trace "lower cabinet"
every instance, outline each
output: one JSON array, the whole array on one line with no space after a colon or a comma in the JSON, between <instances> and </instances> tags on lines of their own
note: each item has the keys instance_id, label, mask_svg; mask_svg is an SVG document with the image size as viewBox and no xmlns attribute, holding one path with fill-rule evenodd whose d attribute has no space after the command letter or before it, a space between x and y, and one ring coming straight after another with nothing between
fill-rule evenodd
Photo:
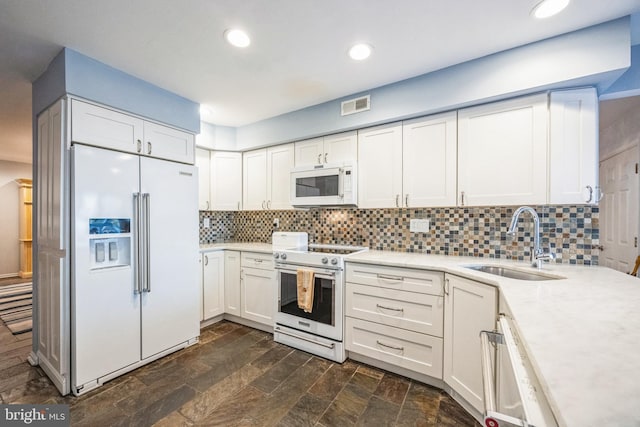
<instances>
[{"instance_id":1,"label":"lower cabinet","mask_svg":"<svg viewBox=\"0 0 640 427\"><path fill-rule=\"evenodd\" d=\"M443 299L442 294L443 274L424 270L384 267L353 263L347 263L345 306L346 320L345 347L351 353L355 353L438 379L442 379L443 343Z\"/></svg>"},{"instance_id":2,"label":"lower cabinet","mask_svg":"<svg viewBox=\"0 0 640 427\"><path fill-rule=\"evenodd\" d=\"M276 279L272 256L269 254L242 252L241 259L241 308L240 312L241 317L253 321L270 326L273 326L276 296Z\"/></svg>"},{"instance_id":3,"label":"lower cabinet","mask_svg":"<svg viewBox=\"0 0 640 427\"><path fill-rule=\"evenodd\" d=\"M201 320L206 320L225 313L225 255L224 251L204 252L201 256L202 274L202 313Z\"/></svg>"},{"instance_id":4,"label":"lower cabinet","mask_svg":"<svg viewBox=\"0 0 640 427\"><path fill-rule=\"evenodd\" d=\"M224 266L225 270L224 277L224 299L225 305L224 312L230 314L241 316L241 285L240 281L241 273L240 251L228 251L224 251Z\"/></svg>"},{"instance_id":5,"label":"lower cabinet","mask_svg":"<svg viewBox=\"0 0 640 427\"><path fill-rule=\"evenodd\" d=\"M450 387L476 409L480 412L484 411L483 400L480 331L485 330L494 330L496 326L498 294L497 288L471 280L452 275L446 273L444 288L444 340L443 379Z\"/></svg>"}]
</instances>

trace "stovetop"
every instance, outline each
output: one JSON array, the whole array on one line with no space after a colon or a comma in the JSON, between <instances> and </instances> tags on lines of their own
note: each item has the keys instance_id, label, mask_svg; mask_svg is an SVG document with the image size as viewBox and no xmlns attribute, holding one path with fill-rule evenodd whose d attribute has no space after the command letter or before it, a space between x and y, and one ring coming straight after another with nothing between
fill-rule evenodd
<instances>
[{"instance_id":1,"label":"stovetop","mask_svg":"<svg viewBox=\"0 0 640 427\"><path fill-rule=\"evenodd\" d=\"M310 244L306 247L274 250L274 256L276 263L315 266L342 269L344 264L344 259L348 256L368 250L369 247L338 245L314 244Z\"/></svg>"}]
</instances>

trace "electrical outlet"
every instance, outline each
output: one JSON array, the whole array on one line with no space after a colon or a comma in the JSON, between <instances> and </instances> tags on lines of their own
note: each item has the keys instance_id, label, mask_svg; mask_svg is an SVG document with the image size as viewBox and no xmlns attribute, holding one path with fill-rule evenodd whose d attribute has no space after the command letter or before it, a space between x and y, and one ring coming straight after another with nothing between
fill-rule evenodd
<instances>
[{"instance_id":1,"label":"electrical outlet","mask_svg":"<svg viewBox=\"0 0 640 427\"><path fill-rule=\"evenodd\" d=\"M204 218L203 223L203 227L206 228L210 228L210 218Z\"/></svg>"},{"instance_id":2,"label":"electrical outlet","mask_svg":"<svg viewBox=\"0 0 640 427\"><path fill-rule=\"evenodd\" d=\"M279 228L279 218L274 218L273 220L273 224L274 228Z\"/></svg>"},{"instance_id":3,"label":"electrical outlet","mask_svg":"<svg viewBox=\"0 0 640 427\"><path fill-rule=\"evenodd\" d=\"M417 233L425 233L429 231L429 219L411 219L410 222L410 232Z\"/></svg>"}]
</instances>

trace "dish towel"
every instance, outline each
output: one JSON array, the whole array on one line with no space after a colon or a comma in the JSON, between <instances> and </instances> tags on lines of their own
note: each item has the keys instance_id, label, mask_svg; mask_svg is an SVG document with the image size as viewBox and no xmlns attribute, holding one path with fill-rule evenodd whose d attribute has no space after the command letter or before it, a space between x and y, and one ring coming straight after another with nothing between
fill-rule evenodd
<instances>
[{"instance_id":1,"label":"dish towel","mask_svg":"<svg viewBox=\"0 0 640 427\"><path fill-rule=\"evenodd\" d=\"M314 288L315 280L313 270L297 269L297 293L298 307L307 313L311 313L313 308Z\"/></svg>"}]
</instances>

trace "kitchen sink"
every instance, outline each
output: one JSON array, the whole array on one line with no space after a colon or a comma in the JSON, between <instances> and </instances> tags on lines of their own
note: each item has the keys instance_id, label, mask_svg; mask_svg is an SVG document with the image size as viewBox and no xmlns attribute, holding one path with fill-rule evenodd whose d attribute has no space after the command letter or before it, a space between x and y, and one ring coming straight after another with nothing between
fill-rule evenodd
<instances>
[{"instance_id":1,"label":"kitchen sink","mask_svg":"<svg viewBox=\"0 0 640 427\"><path fill-rule=\"evenodd\" d=\"M543 273L528 271L492 265L471 265L465 267L473 270L517 280L536 281L554 280L563 279L563 277L551 275Z\"/></svg>"}]
</instances>

